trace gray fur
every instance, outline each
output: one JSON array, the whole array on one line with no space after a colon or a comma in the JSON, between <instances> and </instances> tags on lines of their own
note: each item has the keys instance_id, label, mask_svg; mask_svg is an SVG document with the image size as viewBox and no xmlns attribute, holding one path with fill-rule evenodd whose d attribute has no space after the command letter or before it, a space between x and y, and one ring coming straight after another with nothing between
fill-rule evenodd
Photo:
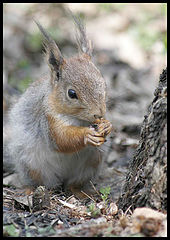
<instances>
[{"instance_id":1,"label":"gray fur","mask_svg":"<svg viewBox=\"0 0 170 240\"><path fill-rule=\"evenodd\" d=\"M46 187L53 188L73 183L73 182L86 181L93 178L96 174L98 170L91 167L86 163L92 160L89 158L94 158L94 154L98 158L100 154L96 148L89 146L79 152L71 154L57 153L49 137L48 124L45 114L49 109L47 101L47 97L51 89L48 78L39 85L32 84L22 96L16 105L12 109L9 115L10 117L11 132L10 137L10 144L7 146L16 170L19 174L22 184L27 185L32 185L36 186L36 183L32 182L27 173L27 166L37 170L41 172ZM70 124L83 125L87 123L77 119L75 122L74 118L64 117Z\"/></svg>"},{"instance_id":2,"label":"gray fur","mask_svg":"<svg viewBox=\"0 0 170 240\"><path fill-rule=\"evenodd\" d=\"M50 67L51 78L50 75L33 83L20 98L18 102L13 107L9 113L10 127L11 130L9 143L7 149L13 165L18 173L21 181L23 185L31 185L36 186L38 182L34 182L29 178L28 170L32 169L40 172L43 180L43 185L49 188L55 188L64 184L66 186L73 183L87 182L95 177L101 165L92 166L102 157L99 151L96 147L88 145L83 149L74 153L68 154L57 152L57 147L50 137L48 121L46 116L53 111L53 115L58 119L62 119L67 125L82 126L89 126L94 120L94 115L100 115L105 113L105 92L106 84L99 71L90 60L83 57L73 57L75 58L67 59L62 71L61 81L57 82L57 87L60 91L58 96L56 96L56 101L60 100L61 104L65 104L69 107L73 107L78 106L83 107L81 114L73 115L57 113L49 107L48 99L54 87L51 77L56 78L56 66ZM48 58L50 50L54 55L56 61L62 56L56 44L40 25L41 24L37 23L46 40ZM83 26L74 19L79 29L81 37L80 36L81 51L91 55L91 50L85 34ZM80 97L79 101L75 102L67 99L66 94L66 89L70 86L76 90ZM49 64L49 59L46 60ZM59 68L61 63L59 61Z\"/></svg>"}]
</instances>

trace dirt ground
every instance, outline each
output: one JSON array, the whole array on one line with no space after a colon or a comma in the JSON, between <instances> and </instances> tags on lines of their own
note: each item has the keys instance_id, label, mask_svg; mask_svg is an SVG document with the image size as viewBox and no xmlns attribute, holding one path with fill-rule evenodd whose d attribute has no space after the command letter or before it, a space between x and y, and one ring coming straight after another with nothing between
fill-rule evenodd
<instances>
[{"instance_id":1,"label":"dirt ground","mask_svg":"<svg viewBox=\"0 0 170 240\"><path fill-rule=\"evenodd\" d=\"M114 130L108 138L103 147L104 155L104 162L98 183L93 183L96 190L96 196L91 199L88 195L86 200L80 200L66 193L48 192L42 188L41 190L45 202L41 209L32 209L32 201L36 196L20 196L16 194L17 190L14 186L14 179L17 179L15 174L10 174L7 169L4 173L4 210L3 214L4 236L82 236L111 236L166 236L166 214L146 208L144 217L138 208L133 214L129 208L124 212L117 208L116 202L121 194L121 190L124 182L129 162L132 158L139 140L141 125L148 106L152 100L154 91L158 83L160 73L166 66L166 17L166 4L64 4L24 3L22 4L4 4L4 50L3 86L4 130L8 123L6 115L10 106L14 103L31 82L45 74L48 70L42 54L42 39L33 19L37 19L52 35L65 56L71 56L77 52L75 41L75 30L72 21L67 14L66 10L68 6L75 14L79 13L84 18L88 35L94 46L93 60L99 68L107 82L107 113L106 118L114 125ZM148 223L152 218L152 221L148 227Z\"/></svg>"}]
</instances>

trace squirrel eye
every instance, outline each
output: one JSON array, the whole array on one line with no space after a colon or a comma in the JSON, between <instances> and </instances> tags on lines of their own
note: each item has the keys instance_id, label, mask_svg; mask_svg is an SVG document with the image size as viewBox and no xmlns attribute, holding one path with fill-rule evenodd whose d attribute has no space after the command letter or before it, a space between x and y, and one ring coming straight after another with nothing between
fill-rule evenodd
<instances>
[{"instance_id":1,"label":"squirrel eye","mask_svg":"<svg viewBox=\"0 0 170 240\"><path fill-rule=\"evenodd\" d=\"M77 95L75 91L76 90L70 89L68 91L68 96L73 99L76 98L74 99L78 99Z\"/></svg>"}]
</instances>

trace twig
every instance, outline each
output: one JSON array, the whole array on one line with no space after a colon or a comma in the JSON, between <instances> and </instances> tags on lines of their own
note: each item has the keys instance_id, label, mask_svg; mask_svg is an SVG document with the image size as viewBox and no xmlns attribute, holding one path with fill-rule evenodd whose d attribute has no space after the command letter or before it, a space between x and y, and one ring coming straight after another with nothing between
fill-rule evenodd
<instances>
[{"instance_id":1,"label":"twig","mask_svg":"<svg viewBox=\"0 0 170 240\"><path fill-rule=\"evenodd\" d=\"M83 191L82 190L80 191L94 202L96 202L92 197Z\"/></svg>"}]
</instances>

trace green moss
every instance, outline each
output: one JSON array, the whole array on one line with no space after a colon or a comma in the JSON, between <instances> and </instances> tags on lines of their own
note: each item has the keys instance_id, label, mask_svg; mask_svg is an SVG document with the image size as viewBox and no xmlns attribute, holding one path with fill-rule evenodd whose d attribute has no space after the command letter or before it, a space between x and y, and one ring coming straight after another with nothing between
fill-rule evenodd
<instances>
[{"instance_id":1,"label":"green moss","mask_svg":"<svg viewBox=\"0 0 170 240\"><path fill-rule=\"evenodd\" d=\"M23 92L27 89L30 84L31 82L32 84L32 79L28 76L26 76L26 77L22 79L19 83L18 87L21 92Z\"/></svg>"},{"instance_id":2,"label":"green moss","mask_svg":"<svg viewBox=\"0 0 170 240\"><path fill-rule=\"evenodd\" d=\"M36 52L40 51L42 46L42 38L40 33L36 33L34 34L28 35L26 39L26 44L27 42L28 47L31 51Z\"/></svg>"},{"instance_id":3,"label":"green moss","mask_svg":"<svg viewBox=\"0 0 170 240\"><path fill-rule=\"evenodd\" d=\"M161 13L163 16L167 16L167 3L162 3L161 8Z\"/></svg>"},{"instance_id":4,"label":"green moss","mask_svg":"<svg viewBox=\"0 0 170 240\"><path fill-rule=\"evenodd\" d=\"M27 68L31 65L30 64L28 59L23 59L19 61L17 65L17 68Z\"/></svg>"},{"instance_id":5,"label":"green moss","mask_svg":"<svg viewBox=\"0 0 170 240\"><path fill-rule=\"evenodd\" d=\"M163 37L164 49L165 54L167 51L167 33L165 33Z\"/></svg>"},{"instance_id":6,"label":"green moss","mask_svg":"<svg viewBox=\"0 0 170 240\"><path fill-rule=\"evenodd\" d=\"M114 11L118 11L125 7L126 7L127 4L125 3L99 3L98 6L99 10L102 10L107 12Z\"/></svg>"},{"instance_id":7,"label":"green moss","mask_svg":"<svg viewBox=\"0 0 170 240\"><path fill-rule=\"evenodd\" d=\"M37 32L33 34L28 35L26 38L26 42L28 49L32 51L33 52L40 52L42 48L43 42L43 37L41 33L37 30ZM51 27L47 29L46 29L49 34L50 34L52 38L58 42L62 41L63 37L62 39L62 31L58 28Z\"/></svg>"},{"instance_id":8,"label":"green moss","mask_svg":"<svg viewBox=\"0 0 170 240\"><path fill-rule=\"evenodd\" d=\"M43 228L38 228L38 232L41 234L48 233L49 235L54 234L55 234L55 231L52 226L48 226Z\"/></svg>"},{"instance_id":9,"label":"green moss","mask_svg":"<svg viewBox=\"0 0 170 240\"><path fill-rule=\"evenodd\" d=\"M14 237L18 237L19 235L19 230L12 224L4 226L3 231L5 236L11 237L9 236Z\"/></svg>"},{"instance_id":10,"label":"green moss","mask_svg":"<svg viewBox=\"0 0 170 240\"><path fill-rule=\"evenodd\" d=\"M23 80L17 81L19 80L14 77L10 77L9 79L9 83L12 87L16 88L21 92L23 93L33 81L29 76L27 76L22 79Z\"/></svg>"}]
</instances>

